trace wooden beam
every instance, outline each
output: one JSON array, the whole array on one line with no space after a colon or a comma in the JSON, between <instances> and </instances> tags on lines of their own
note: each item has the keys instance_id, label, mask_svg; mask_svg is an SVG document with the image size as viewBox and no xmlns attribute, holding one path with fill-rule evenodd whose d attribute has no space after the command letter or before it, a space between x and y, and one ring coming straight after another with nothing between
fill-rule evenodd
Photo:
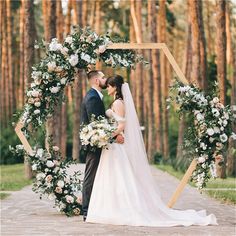
<instances>
[{"instance_id":1,"label":"wooden beam","mask_svg":"<svg viewBox=\"0 0 236 236\"><path fill-rule=\"evenodd\" d=\"M166 45L163 43L113 43L109 45L108 44L107 49L161 49Z\"/></svg>"},{"instance_id":2,"label":"wooden beam","mask_svg":"<svg viewBox=\"0 0 236 236\"><path fill-rule=\"evenodd\" d=\"M172 196L168 204L168 207L170 208L174 207L173 206L176 202L184 188L185 187L193 172L196 168L197 162L195 158L194 158L185 174L182 179L177 188L175 192Z\"/></svg>"},{"instance_id":3,"label":"wooden beam","mask_svg":"<svg viewBox=\"0 0 236 236\"><path fill-rule=\"evenodd\" d=\"M25 150L27 152L30 154L34 153L33 152L33 151L29 143L23 133L21 129L23 128L23 124L20 122L18 122L15 128L15 131L17 135L22 143Z\"/></svg>"}]
</instances>

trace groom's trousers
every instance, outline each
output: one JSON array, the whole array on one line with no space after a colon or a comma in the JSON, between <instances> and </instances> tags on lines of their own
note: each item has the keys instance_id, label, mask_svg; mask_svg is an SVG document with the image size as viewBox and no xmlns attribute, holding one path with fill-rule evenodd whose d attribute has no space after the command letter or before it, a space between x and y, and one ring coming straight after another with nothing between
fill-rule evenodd
<instances>
[{"instance_id":1,"label":"groom's trousers","mask_svg":"<svg viewBox=\"0 0 236 236\"><path fill-rule=\"evenodd\" d=\"M102 149L97 149L96 152L88 152L88 154L86 156L86 163L84 179L83 185L82 198L82 205L83 215L86 216L87 216L88 209L91 195L92 190L95 177L96 173L98 167Z\"/></svg>"}]
</instances>

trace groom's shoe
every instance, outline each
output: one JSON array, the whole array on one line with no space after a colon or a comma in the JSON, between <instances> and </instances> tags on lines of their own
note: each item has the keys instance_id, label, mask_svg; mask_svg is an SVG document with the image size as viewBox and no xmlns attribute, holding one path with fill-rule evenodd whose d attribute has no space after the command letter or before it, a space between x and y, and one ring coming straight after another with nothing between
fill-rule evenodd
<instances>
[{"instance_id":1,"label":"groom's shoe","mask_svg":"<svg viewBox=\"0 0 236 236\"><path fill-rule=\"evenodd\" d=\"M84 215L83 218L84 223L85 222L87 217L87 216Z\"/></svg>"}]
</instances>

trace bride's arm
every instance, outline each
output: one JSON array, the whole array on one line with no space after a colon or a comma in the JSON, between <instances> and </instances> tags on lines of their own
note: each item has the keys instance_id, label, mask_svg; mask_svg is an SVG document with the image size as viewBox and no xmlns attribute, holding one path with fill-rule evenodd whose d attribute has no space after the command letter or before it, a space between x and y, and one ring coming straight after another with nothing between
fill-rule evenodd
<instances>
[{"instance_id":1,"label":"bride's arm","mask_svg":"<svg viewBox=\"0 0 236 236\"><path fill-rule=\"evenodd\" d=\"M112 107L114 111L119 117L123 118L123 121L121 118L118 122L118 126L117 128L113 133L113 137L117 136L119 134L124 130L125 126L125 108L123 102L121 100L117 100L114 102Z\"/></svg>"}]
</instances>

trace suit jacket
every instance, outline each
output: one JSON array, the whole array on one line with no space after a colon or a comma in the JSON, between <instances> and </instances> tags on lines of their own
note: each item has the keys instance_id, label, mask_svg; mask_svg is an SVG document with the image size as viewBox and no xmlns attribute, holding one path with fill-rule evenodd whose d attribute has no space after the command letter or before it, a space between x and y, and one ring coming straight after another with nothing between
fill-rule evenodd
<instances>
[{"instance_id":1,"label":"suit jacket","mask_svg":"<svg viewBox=\"0 0 236 236\"><path fill-rule=\"evenodd\" d=\"M105 109L104 104L99 95L95 89L91 88L87 93L82 102L81 106L81 110L80 125L85 124L85 125L90 123L92 114L96 115L94 116L96 117L101 116L105 116ZM84 163L86 159L86 157L89 151L87 148L86 152L82 146L81 148L79 157L80 161L80 162ZM101 151L99 148L96 152L98 157L99 156Z\"/></svg>"},{"instance_id":2,"label":"suit jacket","mask_svg":"<svg viewBox=\"0 0 236 236\"><path fill-rule=\"evenodd\" d=\"M91 115L94 114L96 118L97 117L101 115L101 116L105 116L105 109L104 104L99 95L95 89L91 88L87 93L82 102L81 109L80 125L81 124L89 124L91 120Z\"/></svg>"}]
</instances>

